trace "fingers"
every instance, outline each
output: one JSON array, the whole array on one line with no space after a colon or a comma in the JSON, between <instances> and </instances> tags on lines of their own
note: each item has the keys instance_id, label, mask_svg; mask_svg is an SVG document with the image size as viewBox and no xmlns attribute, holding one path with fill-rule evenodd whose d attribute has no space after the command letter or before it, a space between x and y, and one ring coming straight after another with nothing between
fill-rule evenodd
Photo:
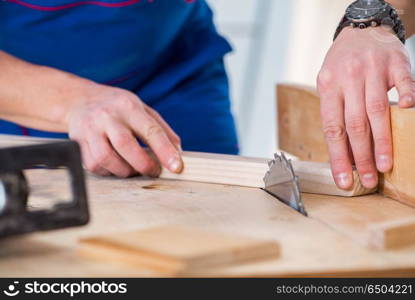
<instances>
[{"instance_id":1,"label":"fingers","mask_svg":"<svg viewBox=\"0 0 415 300\"><path fill-rule=\"evenodd\" d=\"M124 90L105 87L100 87L98 101L93 101L74 107L68 122L69 128L68 132L70 137L80 142L83 154L84 162L87 169L97 174L106 175L113 174L119 177L127 177L137 173L152 176L158 176L160 172L159 162L150 157L148 153L138 144L137 137L149 146L157 157L161 164L171 171L178 173L182 170L183 164L181 157L180 139L158 113L145 105L136 95Z\"/></svg>"},{"instance_id":2,"label":"fingers","mask_svg":"<svg viewBox=\"0 0 415 300\"><path fill-rule=\"evenodd\" d=\"M108 176L112 174L108 171L99 166L98 164L94 163L94 159L89 148L89 144L85 141L79 140L78 143L80 144L82 156L83 163L85 168L90 171L97 175L104 176Z\"/></svg>"},{"instance_id":3,"label":"fingers","mask_svg":"<svg viewBox=\"0 0 415 300\"><path fill-rule=\"evenodd\" d=\"M153 177L157 177L160 173L160 168L157 162L152 159L147 153L139 144L134 136L130 130L123 125L115 122L107 131L108 137L112 145L119 154L121 156L139 173L143 175L147 175Z\"/></svg>"},{"instance_id":4,"label":"fingers","mask_svg":"<svg viewBox=\"0 0 415 300\"><path fill-rule=\"evenodd\" d=\"M393 155L392 138L390 122L390 111L387 94L388 89L396 85L400 96L399 104L402 108L415 106L415 84L411 74L411 68L409 58L403 46L396 39L387 43L381 43L377 40L372 39L373 31L358 31L351 30L345 31L341 39L337 39L329 51L327 55L320 74L319 87L323 86L322 113L326 134L328 141L333 169L333 173L337 174L341 168L335 161L339 159L343 162L346 156L342 147L338 147L342 154L335 154L336 148L330 140L331 131L337 132L337 135L341 136L343 120L339 121L342 116L338 111L339 103L337 95L327 95L337 89L344 97L344 120L347 136L351 147L352 157L357 168L361 182L367 188L372 188L376 186L378 181L378 172L389 172L393 166ZM339 143L343 145L345 138L341 137ZM335 101L331 105L328 101ZM345 169L348 163L343 164Z\"/></svg>"},{"instance_id":5,"label":"fingers","mask_svg":"<svg viewBox=\"0 0 415 300\"><path fill-rule=\"evenodd\" d=\"M183 163L179 151L173 144L168 137L163 128L154 118L147 114L141 118L130 118L130 125L136 135L151 148L154 153L160 161L162 165L172 172L175 173L180 173L183 168Z\"/></svg>"},{"instance_id":6,"label":"fingers","mask_svg":"<svg viewBox=\"0 0 415 300\"><path fill-rule=\"evenodd\" d=\"M379 72L373 72L372 74L368 74L366 82L366 109L373 137L375 158L377 169L380 172L385 173L391 170L393 166L393 159L392 138L390 120L390 110L388 96L387 94L388 90L387 84L385 81L385 73Z\"/></svg>"},{"instance_id":7,"label":"fingers","mask_svg":"<svg viewBox=\"0 0 415 300\"><path fill-rule=\"evenodd\" d=\"M318 87L321 101L321 115L323 124L323 128L329 153L333 176L338 187L342 189L347 189L351 188L353 184L352 165L350 159L348 142L345 128L344 115L344 102L340 93L336 90L331 88L331 79L329 73L323 72L319 75Z\"/></svg>"},{"instance_id":8,"label":"fingers","mask_svg":"<svg viewBox=\"0 0 415 300\"><path fill-rule=\"evenodd\" d=\"M130 176L134 173L132 168L115 152L107 140L106 136L97 134L94 134L89 136L88 143L89 147L92 158L92 162L89 168L92 172L96 173L99 168L102 168L115 175L119 177L125 178Z\"/></svg>"},{"instance_id":9,"label":"fingers","mask_svg":"<svg viewBox=\"0 0 415 300\"><path fill-rule=\"evenodd\" d=\"M158 112L152 109L146 105L145 108L146 112L152 116L160 125L163 128L171 142L175 145L177 149L181 152L182 147L181 146L181 141L179 137L168 124L160 115Z\"/></svg>"},{"instance_id":10,"label":"fingers","mask_svg":"<svg viewBox=\"0 0 415 300\"><path fill-rule=\"evenodd\" d=\"M411 73L410 65L401 62L396 64L398 65L393 69L392 73L392 77L394 82L394 84L398 91L399 95L399 106L402 108L410 108L415 106L415 82Z\"/></svg>"},{"instance_id":11,"label":"fingers","mask_svg":"<svg viewBox=\"0 0 415 300\"><path fill-rule=\"evenodd\" d=\"M351 80L344 86L345 98L345 112L346 130L351 146L357 170L359 174L360 180L365 188L375 188L378 182L378 176L373 157L373 152L371 132L365 105L365 86L363 80Z\"/></svg>"}]
</instances>

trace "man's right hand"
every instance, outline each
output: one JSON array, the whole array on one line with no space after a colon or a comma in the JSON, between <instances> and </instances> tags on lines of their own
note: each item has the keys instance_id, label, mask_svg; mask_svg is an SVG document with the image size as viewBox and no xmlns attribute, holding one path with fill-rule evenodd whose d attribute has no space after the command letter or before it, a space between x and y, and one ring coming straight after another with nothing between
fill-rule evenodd
<instances>
[{"instance_id":1,"label":"man's right hand","mask_svg":"<svg viewBox=\"0 0 415 300\"><path fill-rule=\"evenodd\" d=\"M70 137L80 143L82 152L84 165L89 171L101 175L108 175L112 174L121 177L127 177L138 173L151 176L157 176L160 172L159 162L168 170L178 173L182 170L180 139L160 116L157 112L146 105L134 94L126 90L100 84L64 71L44 66L29 63L0 50L0 118L20 125L45 131L68 133ZM157 157L158 162L150 157L147 151L138 143L137 139L147 145Z\"/></svg>"},{"instance_id":2,"label":"man's right hand","mask_svg":"<svg viewBox=\"0 0 415 300\"><path fill-rule=\"evenodd\" d=\"M162 165L172 172L179 173L183 167L181 156L181 146L180 139L156 111L146 105L134 94L126 90L92 83L86 90L83 100L75 102L66 115L65 121L70 138L77 141L81 147L84 165L88 170L96 174L105 176L113 174L119 177L128 177L138 173L144 175L155 177L159 175L160 171L159 163L149 156L148 152L138 143L137 138L146 145L150 147Z\"/></svg>"}]
</instances>

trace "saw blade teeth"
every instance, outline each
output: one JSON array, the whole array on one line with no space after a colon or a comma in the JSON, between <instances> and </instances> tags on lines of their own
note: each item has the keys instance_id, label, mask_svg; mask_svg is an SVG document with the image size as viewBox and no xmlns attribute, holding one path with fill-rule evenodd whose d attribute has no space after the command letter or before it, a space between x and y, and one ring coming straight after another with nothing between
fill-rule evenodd
<instances>
[{"instance_id":1,"label":"saw blade teeth","mask_svg":"<svg viewBox=\"0 0 415 300\"><path fill-rule=\"evenodd\" d=\"M291 171L294 176L295 173L293 168L292 161L290 160L288 160L288 164Z\"/></svg>"},{"instance_id":2,"label":"saw blade teeth","mask_svg":"<svg viewBox=\"0 0 415 300\"><path fill-rule=\"evenodd\" d=\"M282 157L282 161L286 167L287 165L288 169L290 164L289 162L284 154L282 152L281 159Z\"/></svg>"},{"instance_id":3,"label":"saw blade teeth","mask_svg":"<svg viewBox=\"0 0 415 300\"><path fill-rule=\"evenodd\" d=\"M281 156L281 162L285 167L289 174L291 178L293 178L295 177L295 173L291 162L291 159L287 159L286 155L282 152L280 158Z\"/></svg>"},{"instance_id":4,"label":"saw blade teeth","mask_svg":"<svg viewBox=\"0 0 415 300\"><path fill-rule=\"evenodd\" d=\"M286 166L289 166L287 167L291 166L291 161L289 158L288 160L284 153L281 153L282 160Z\"/></svg>"},{"instance_id":5,"label":"saw blade teeth","mask_svg":"<svg viewBox=\"0 0 415 300\"><path fill-rule=\"evenodd\" d=\"M265 185L268 183L269 179L268 179L270 175L270 171L267 171L263 178L263 183L264 181Z\"/></svg>"},{"instance_id":6,"label":"saw blade teeth","mask_svg":"<svg viewBox=\"0 0 415 300\"><path fill-rule=\"evenodd\" d=\"M268 161L269 169L266 173L263 179L265 184L265 190L275 196L281 201L306 216L307 214L301 195L299 179L295 174L291 159L287 159L286 155L281 152L281 154L275 153L274 156L274 160Z\"/></svg>"}]
</instances>

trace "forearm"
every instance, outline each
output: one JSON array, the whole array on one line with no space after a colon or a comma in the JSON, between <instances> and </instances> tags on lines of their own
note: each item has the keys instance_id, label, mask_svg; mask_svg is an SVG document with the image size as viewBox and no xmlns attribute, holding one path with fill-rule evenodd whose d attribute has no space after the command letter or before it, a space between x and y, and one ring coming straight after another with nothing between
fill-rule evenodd
<instances>
[{"instance_id":1,"label":"forearm","mask_svg":"<svg viewBox=\"0 0 415 300\"><path fill-rule=\"evenodd\" d=\"M415 34L415 1L413 0L389 0L388 2L396 8L399 12L401 18L405 26L407 33L407 38L408 38Z\"/></svg>"},{"instance_id":2,"label":"forearm","mask_svg":"<svg viewBox=\"0 0 415 300\"><path fill-rule=\"evenodd\" d=\"M157 176L160 172L159 162L172 172L180 172L183 167L180 152L180 139L158 113L149 107L139 99L137 95L127 90L96 83L56 69L30 64L0 51L0 119L8 120L26 126L46 131L67 132L70 138L78 142L81 148L84 165L87 169L96 174L107 176L113 174L120 177L126 177L138 174ZM150 148L157 157L158 162L150 157L137 141L137 137Z\"/></svg>"},{"instance_id":3,"label":"forearm","mask_svg":"<svg viewBox=\"0 0 415 300\"><path fill-rule=\"evenodd\" d=\"M14 122L26 126L46 131L63 132L67 132L67 115L71 107L79 101L83 101L82 91L88 91L87 87L94 85L94 83L71 74L52 68L31 64L0 51L0 94L0 118Z\"/></svg>"}]
</instances>

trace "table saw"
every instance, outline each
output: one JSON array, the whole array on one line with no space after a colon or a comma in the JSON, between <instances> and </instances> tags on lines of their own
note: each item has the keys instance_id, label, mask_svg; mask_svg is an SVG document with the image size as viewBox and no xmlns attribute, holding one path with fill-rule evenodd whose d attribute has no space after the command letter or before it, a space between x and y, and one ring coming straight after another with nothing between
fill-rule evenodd
<instances>
[{"instance_id":1,"label":"table saw","mask_svg":"<svg viewBox=\"0 0 415 300\"><path fill-rule=\"evenodd\" d=\"M91 217L91 223L84 227L37 233L0 240L0 277L149 277L166 276L154 270L112 262L89 259L79 255L79 240L96 236L141 230L163 226L177 226L252 238L274 241L280 246L280 255L274 258L220 267L205 268L184 276L233 277L320 276L415 276L415 209L412 204L408 185L399 185L412 180L398 160L399 174L394 173L384 176L392 180L384 180L398 197L385 196L380 193L358 196L354 195L338 196L301 193L309 217L299 213L256 186L227 184L228 180L192 180L192 174L186 173L182 179L164 175L162 179L152 179L141 177L122 179L95 176L87 173L86 179ZM65 197L68 174L63 170L34 169L24 172L34 192L28 202L32 207L43 206L46 201ZM279 88L280 98L280 113L284 113L283 103L288 96L302 99L316 96L302 89L290 86L283 86ZM21 137L0 136L0 147L42 143L46 140ZM302 157L303 148L282 143L282 149ZM280 115L280 129L290 127L289 117ZM317 138L308 136L310 132L303 128L301 132L307 142ZM406 176L402 182L397 183L392 178L402 174ZM310 146L304 160L313 156L314 148ZM401 141L394 137L396 145L405 149ZM248 159L233 157L244 165ZM209 156L214 160L221 161L221 157ZM289 134L296 133L292 128ZM301 113L310 113L309 109Z\"/></svg>"}]
</instances>

